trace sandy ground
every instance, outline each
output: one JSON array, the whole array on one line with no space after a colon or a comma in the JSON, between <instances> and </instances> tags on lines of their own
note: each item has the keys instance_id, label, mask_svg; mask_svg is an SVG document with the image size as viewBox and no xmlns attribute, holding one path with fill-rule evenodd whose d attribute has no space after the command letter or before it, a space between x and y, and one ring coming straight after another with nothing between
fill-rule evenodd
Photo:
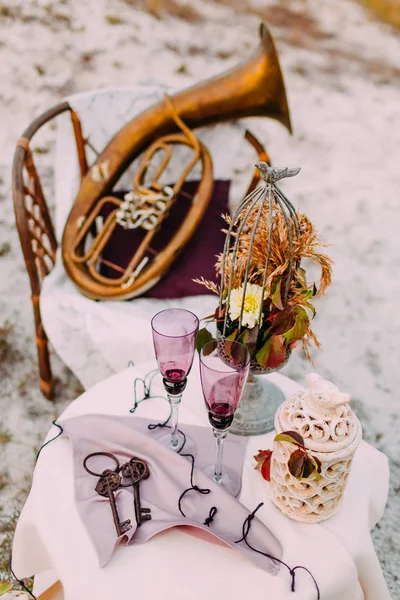
<instances>
[{"instance_id":1,"label":"sandy ground","mask_svg":"<svg viewBox=\"0 0 400 600\"><path fill-rule=\"evenodd\" d=\"M400 170L398 166L400 146L400 43L392 29L371 21L367 12L349 0L286 1L275 4L261 1L252 7L245 1L185 4L170 1L96 0L0 0L0 381L0 491L1 495L0 568L5 568L15 518L28 490L36 451L53 418L80 392L79 383L56 358L53 363L58 382L56 404L45 401L38 390L30 291L15 226L10 189L11 165L15 141L32 118L69 94L95 87L132 84L152 78L179 88L219 72L243 58L255 45L260 12L271 25L280 50L296 134L290 139L280 125L259 118L251 125L271 151L275 165L302 165L302 174L285 187L297 206L309 214L325 239L333 243L330 252L335 261L334 282L326 298L319 302L316 329L324 348L315 358L316 370L353 395L355 408L362 421L365 438L388 455L391 465L391 489L385 516L372 535L393 598L400 598L399 586L400 540L400 435L397 391L400 387L398 302L400 287L398 280L400 242L398 236ZM48 191L48 202L52 202L51 182L54 130L48 129L33 145ZM302 382L310 367L298 350L284 373ZM164 13L164 4L175 16Z\"/></svg>"}]
</instances>

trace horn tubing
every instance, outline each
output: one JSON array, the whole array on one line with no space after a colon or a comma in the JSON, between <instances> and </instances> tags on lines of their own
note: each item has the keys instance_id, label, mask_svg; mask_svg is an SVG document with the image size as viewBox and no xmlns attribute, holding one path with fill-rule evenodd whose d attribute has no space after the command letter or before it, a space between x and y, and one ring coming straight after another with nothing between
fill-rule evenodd
<instances>
[{"instance_id":1,"label":"horn tubing","mask_svg":"<svg viewBox=\"0 0 400 600\"><path fill-rule=\"evenodd\" d=\"M182 120L188 127L192 128L233 119L255 116L266 116L278 120L291 132L291 125L284 83L275 46L271 35L265 24L261 23L259 47L249 58L232 69L171 96L174 107ZM62 243L64 265L69 275L82 291L87 294L89 289L94 290L94 284L87 271L86 265L73 262L72 252L78 232L77 223L79 218L88 216L100 198L107 195L120 176L137 156L154 141L161 136L175 132L178 128L163 100L134 118L117 133L97 159L96 164L108 161L109 176L106 180L92 181L90 170L83 180L65 227ZM129 290L126 291L125 297L129 297Z\"/></svg>"}]
</instances>

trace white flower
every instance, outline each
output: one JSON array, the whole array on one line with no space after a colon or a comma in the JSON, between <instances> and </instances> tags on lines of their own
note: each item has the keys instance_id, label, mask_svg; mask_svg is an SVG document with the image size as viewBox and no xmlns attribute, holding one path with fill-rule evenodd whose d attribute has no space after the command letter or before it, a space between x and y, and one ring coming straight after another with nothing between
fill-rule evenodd
<instances>
[{"instance_id":1,"label":"white flower","mask_svg":"<svg viewBox=\"0 0 400 600\"><path fill-rule=\"evenodd\" d=\"M263 288L256 284L250 284L248 283L246 287L242 320L242 326L252 329L258 322L261 304L263 300ZM231 291L229 310L229 316L233 321L240 318L243 299L243 293L244 285Z\"/></svg>"}]
</instances>

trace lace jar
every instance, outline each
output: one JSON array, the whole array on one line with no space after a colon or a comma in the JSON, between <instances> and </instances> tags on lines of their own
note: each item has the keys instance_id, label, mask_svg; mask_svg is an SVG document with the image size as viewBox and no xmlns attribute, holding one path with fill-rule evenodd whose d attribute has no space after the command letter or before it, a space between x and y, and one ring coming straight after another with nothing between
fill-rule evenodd
<instances>
[{"instance_id":1,"label":"lace jar","mask_svg":"<svg viewBox=\"0 0 400 600\"><path fill-rule=\"evenodd\" d=\"M349 406L350 395L340 392L336 386L315 374L309 374L308 378L309 386L306 390L296 393L282 404L275 415L275 427L277 435L283 431L295 431L303 437L306 450L321 461L321 477L317 480L315 473L300 481L289 473L288 462L291 453L298 448L290 442L274 442L271 466L271 500L287 516L295 520L307 523L316 523L330 517L336 510L342 498L355 452L362 438L362 430L360 422Z\"/></svg>"}]
</instances>

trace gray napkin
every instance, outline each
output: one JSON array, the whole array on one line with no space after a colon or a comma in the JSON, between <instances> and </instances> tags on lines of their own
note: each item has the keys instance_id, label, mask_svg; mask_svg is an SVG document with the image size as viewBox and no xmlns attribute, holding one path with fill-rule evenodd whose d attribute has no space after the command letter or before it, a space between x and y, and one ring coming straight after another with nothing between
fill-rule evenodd
<instances>
[{"instance_id":1,"label":"gray napkin","mask_svg":"<svg viewBox=\"0 0 400 600\"><path fill-rule=\"evenodd\" d=\"M100 567L105 566L118 543L144 543L158 533L172 527L185 525L197 527L211 533L223 542L242 553L260 567L274 575L279 571L279 563L258 554L249 549L244 542L234 543L242 537L242 527L250 511L200 470L205 466L214 462L214 443L212 433L208 427L181 425L180 429L192 437L196 442L198 447L193 478L194 485L212 490L209 494L201 494L193 489L184 496L181 506L186 517L181 516L178 506L179 498L184 490L190 487L191 461L157 443L157 438L166 433L167 429L148 430L149 419L101 415L85 415L59 422L65 433L72 440L73 449L75 499L78 511L98 556ZM94 452L107 452L115 455L121 465L133 456L137 456L147 462L151 476L140 483L140 495L143 507L151 508L152 520L144 522L138 529L135 518L132 487L121 489L115 494L120 521L131 519L132 528L118 539L108 499L98 495L95 490L98 478L87 473L83 466L84 457ZM278 559L282 557L281 543L259 519L253 517L249 537L252 546ZM241 471L246 440L228 434L224 462ZM112 461L106 457L93 457L88 468L100 474L106 468L114 468ZM218 509L210 528L203 523L214 505ZM254 509L261 499L254 498Z\"/></svg>"}]
</instances>

